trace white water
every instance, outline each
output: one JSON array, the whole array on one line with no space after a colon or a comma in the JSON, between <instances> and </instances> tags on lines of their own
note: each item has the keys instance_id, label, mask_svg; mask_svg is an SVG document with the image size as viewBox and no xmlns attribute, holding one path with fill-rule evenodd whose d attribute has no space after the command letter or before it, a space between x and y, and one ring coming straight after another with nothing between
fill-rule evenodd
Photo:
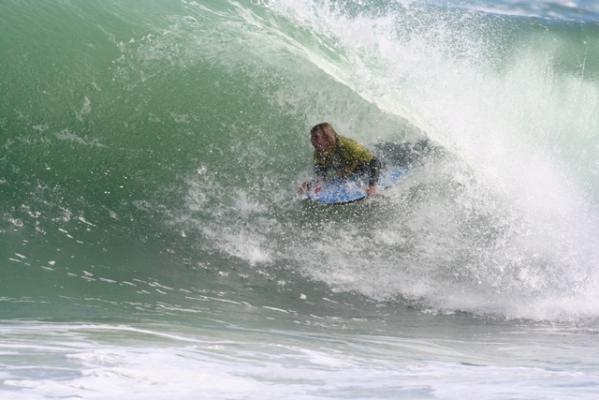
<instances>
[{"instance_id":1,"label":"white water","mask_svg":"<svg viewBox=\"0 0 599 400\"><path fill-rule=\"evenodd\" d=\"M595 164L572 153L571 141L593 136L599 128L599 120L595 118L599 96L595 82L559 70L551 61L562 44L553 44L551 35L532 31L514 43L508 42L508 32L472 16L465 16L461 26L451 14L425 17L410 8L380 16L347 17L328 2L302 1L269 2L271 9L312 33L318 40L307 46L293 41L292 50L335 80L386 111L417 124L428 136L454 154L459 161L448 161L413 172L403 186L385 196L396 209L364 237L364 225L339 222L321 226L320 239L295 231L298 239L290 245L278 242L268 232L290 229L274 219L232 234L227 227L218 235L217 247L252 264L273 264L289 258L298 260L306 274L344 291L356 290L374 298L406 297L435 308L497 314L511 318L524 318L575 321L599 316L598 276L599 252L599 213L593 198L598 174ZM369 142L385 140L372 125L365 132L354 119L342 119L343 111L325 116L343 132ZM428 185L425 198L406 206L413 190ZM509 56L499 56L505 46L513 48ZM333 51L342 57L336 60L326 55ZM243 220L252 221L256 216L239 215ZM191 188L191 197L200 195ZM320 100L314 95L317 110Z\"/></svg>"},{"instance_id":2,"label":"white water","mask_svg":"<svg viewBox=\"0 0 599 400\"><path fill-rule=\"evenodd\" d=\"M176 333L168 333L160 326L143 328L125 325L21 324L6 323L1 329L0 364L3 368L0 396L16 400L65 398L108 399L124 397L139 399L218 399L279 398L309 399L351 398L438 399L455 400L473 397L488 399L594 399L599 393L596 351L587 354L583 363L572 352L572 342L589 339L576 333L558 335L562 343L552 351L553 361L548 361L542 356L536 361L524 361L544 341L554 342L552 330L540 330L533 335L537 342L533 343L518 331L496 331L492 338L469 335L468 341L440 336L424 338L331 334L323 335L271 330L253 331L231 329L216 336L207 331L178 329ZM569 362L576 359L576 370ZM18 366L12 360L22 359Z\"/></svg>"}]
</instances>

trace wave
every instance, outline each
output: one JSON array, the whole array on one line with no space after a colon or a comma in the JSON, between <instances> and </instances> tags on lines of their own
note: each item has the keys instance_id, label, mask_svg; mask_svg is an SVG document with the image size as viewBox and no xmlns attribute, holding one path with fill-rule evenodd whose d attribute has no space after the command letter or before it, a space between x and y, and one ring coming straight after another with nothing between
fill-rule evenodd
<instances>
[{"instance_id":1,"label":"wave","mask_svg":"<svg viewBox=\"0 0 599 400\"><path fill-rule=\"evenodd\" d=\"M212 282L189 282L199 278L180 269L204 269L216 265L224 280L234 270L255 284L262 273L275 281L300 280L303 286L323 282L332 290L449 312L458 310L505 317L578 321L597 318L597 190L597 118L598 91L597 28L592 22L514 17L456 7L442 9L423 3L369 3L280 0L247 4L235 1L154 3L143 9L123 1L97 5L55 5L5 4L0 54L13 58L4 67L0 84L10 96L0 101L3 156L0 160L1 234L11 281L17 282L13 294L36 291L40 268L56 277L39 291L56 303L55 285L63 286L69 297L92 285L97 298L107 301L135 298L128 290L193 291L219 286ZM364 204L323 209L306 206L294 198L295 186L309 171L310 148L306 133L311 125L327 119L343 133L368 143L416 141L425 136L445 150L413 169L401 185ZM244 286L234 301L260 297ZM17 28L28 21L29 33Z\"/></svg>"}]
</instances>

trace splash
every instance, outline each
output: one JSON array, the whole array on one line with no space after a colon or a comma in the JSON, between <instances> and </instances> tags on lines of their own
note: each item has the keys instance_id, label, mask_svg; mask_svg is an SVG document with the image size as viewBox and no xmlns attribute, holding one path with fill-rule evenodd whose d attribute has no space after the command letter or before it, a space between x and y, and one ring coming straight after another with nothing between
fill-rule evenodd
<instances>
[{"instance_id":1,"label":"splash","mask_svg":"<svg viewBox=\"0 0 599 400\"><path fill-rule=\"evenodd\" d=\"M402 187L383 196L378 212L362 211L345 219L322 215L306 225L266 217L266 213L258 213L268 221L254 225L256 220L233 211L231 220L241 217L249 226L232 237L224 226L218 247L243 257L239 249L259 240L268 244L271 251L266 265L291 260L310 277L327 282L339 291L356 291L381 300L397 298L442 310L460 310L518 318L575 320L595 316L598 254L597 209L588 188L596 184L596 170L585 157L576 159L571 143L565 141L565 132L576 132L573 138L592 137L598 127L596 120L589 117L596 110L599 94L594 81L586 76L582 64L564 72L560 60L566 40L559 31L544 33L531 25L508 29L498 20L467 12L445 11L400 5L383 10L350 12L338 2L293 2L279 1L266 3L276 16L288 19L315 39L297 43L296 54L306 63L316 66L320 71L386 113L408 119L448 152L447 158L432 160L412 172ZM370 128L361 138L367 141L399 140ZM341 121L343 131L365 132ZM269 209L290 212L278 204L269 204ZM255 266L255 253L249 252L246 260ZM582 62L586 44L581 43ZM275 238L273 231L283 234Z\"/></svg>"}]
</instances>

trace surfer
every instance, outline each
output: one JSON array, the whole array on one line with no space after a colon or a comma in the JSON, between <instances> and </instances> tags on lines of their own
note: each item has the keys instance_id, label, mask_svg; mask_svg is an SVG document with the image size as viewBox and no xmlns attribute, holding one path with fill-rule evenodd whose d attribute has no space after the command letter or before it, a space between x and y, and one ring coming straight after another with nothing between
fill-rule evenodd
<instances>
[{"instance_id":1,"label":"surfer","mask_svg":"<svg viewBox=\"0 0 599 400\"><path fill-rule=\"evenodd\" d=\"M315 150L313 159L315 176L321 180L325 181L338 178L346 179L356 175L362 176L368 179L368 185L365 191L369 197L377 192L377 184L381 167L381 162L372 152L355 140L339 135L330 123L324 122L316 125L310 131L312 144ZM309 189L309 182L304 182L299 190L302 194Z\"/></svg>"}]
</instances>

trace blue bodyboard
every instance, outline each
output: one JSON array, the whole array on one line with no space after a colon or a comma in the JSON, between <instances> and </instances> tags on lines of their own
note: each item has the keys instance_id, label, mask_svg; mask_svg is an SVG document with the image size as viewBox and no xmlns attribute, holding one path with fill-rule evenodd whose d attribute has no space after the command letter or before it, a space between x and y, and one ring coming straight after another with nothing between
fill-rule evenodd
<instances>
[{"instance_id":1,"label":"blue bodyboard","mask_svg":"<svg viewBox=\"0 0 599 400\"><path fill-rule=\"evenodd\" d=\"M305 195L305 200L313 201L322 204L345 204L361 200L367 197L366 191L367 185L367 180L362 177L353 177L346 179L339 179L313 184ZM395 167L382 169L377 186L379 190L383 190L397 183L406 172L405 168Z\"/></svg>"}]
</instances>

